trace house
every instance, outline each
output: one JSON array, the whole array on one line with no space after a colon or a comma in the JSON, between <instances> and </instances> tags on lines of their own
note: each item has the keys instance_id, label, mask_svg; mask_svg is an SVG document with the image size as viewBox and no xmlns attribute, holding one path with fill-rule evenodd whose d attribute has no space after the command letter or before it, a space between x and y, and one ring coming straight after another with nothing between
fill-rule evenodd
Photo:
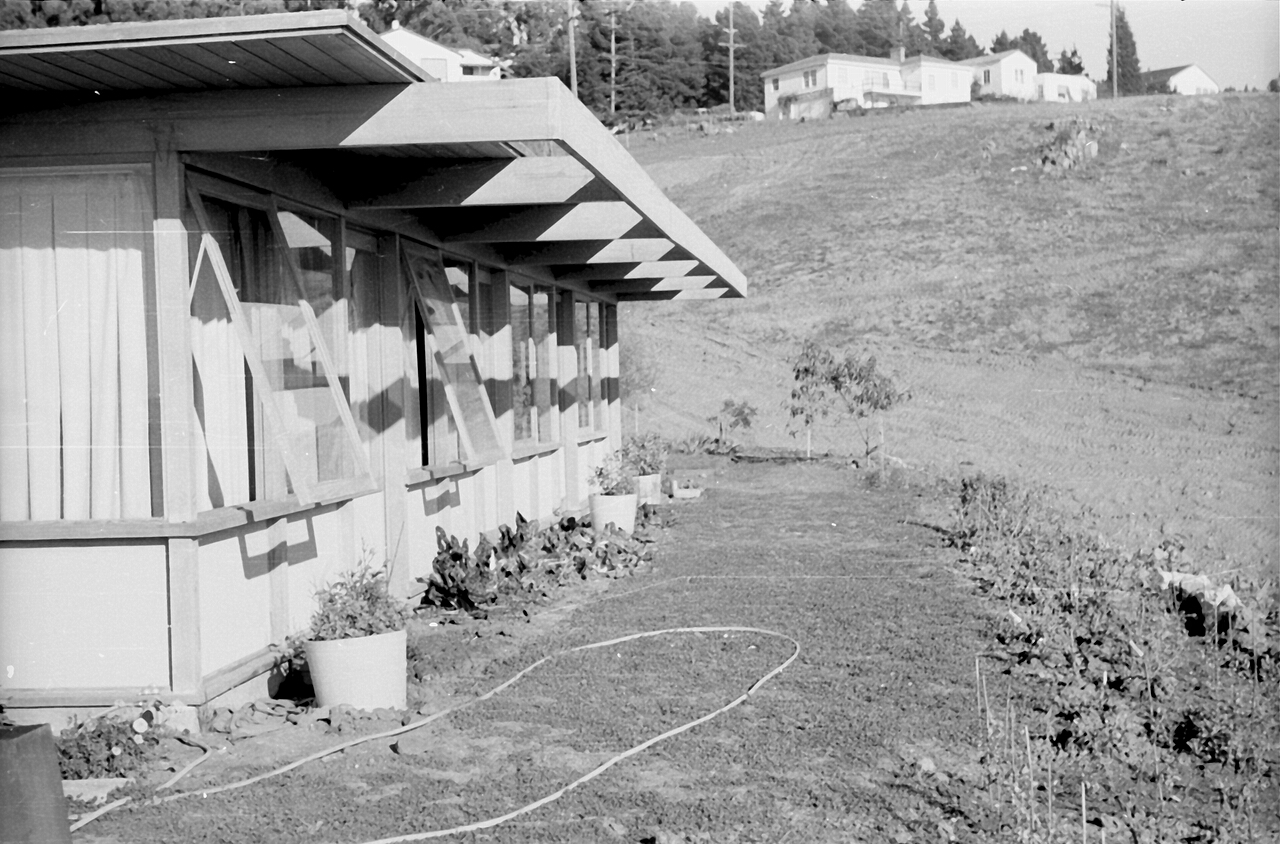
<instances>
[{"instance_id":1,"label":"house","mask_svg":"<svg viewBox=\"0 0 1280 844\"><path fill-rule=\"evenodd\" d=\"M811 119L829 116L841 107L856 106L868 108L896 105L925 105L969 101L972 74L969 68L947 60L923 56L906 59L902 48L898 48L894 58L883 58L831 53L808 57L762 73L765 95L765 113L768 118Z\"/></svg>"},{"instance_id":2,"label":"house","mask_svg":"<svg viewBox=\"0 0 1280 844\"><path fill-rule=\"evenodd\" d=\"M920 55L902 61L902 73L904 86L909 90L918 90L920 94L920 104L927 105L970 102L973 77L973 68L949 60Z\"/></svg>"},{"instance_id":3,"label":"house","mask_svg":"<svg viewBox=\"0 0 1280 844\"><path fill-rule=\"evenodd\" d=\"M1050 102L1083 102L1097 99L1096 83L1083 74L1077 75L1054 73L1040 73L1035 75L1036 100Z\"/></svg>"},{"instance_id":4,"label":"house","mask_svg":"<svg viewBox=\"0 0 1280 844\"><path fill-rule=\"evenodd\" d=\"M742 273L660 190L603 126L555 78L443 85L344 10L0 32L0 487L0 703L17 722L52 721L72 711L143 697L197 706L226 694L264 694L275 646L308 625L317 589L367 555L391 564L391 586L404 596L430 571L438 531L473 540L522 514L535 520L583 510L590 470L620 444L618 304L625 301L738 299L748 290Z\"/></svg>"},{"instance_id":5,"label":"house","mask_svg":"<svg viewBox=\"0 0 1280 844\"><path fill-rule=\"evenodd\" d=\"M1166 87L1169 92L1184 95L1194 95L1217 94L1220 90L1218 85L1202 70L1194 64L1151 71L1140 74L1146 91L1158 91Z\"/></svg>"},{"instance_id":6,"label":"house","mask_svg":"<svg viewBox=\"0 0 1280 844\"><path fill-rule=\"evenodd\" d=\"M972 68L974 81L979 85L981 95L1013 98L1023 101L1035 99L1037 90L1034 78L1037 72L1036 62L1020 50L1014 49L964 60L958 63Z\"/></svg>"},{"instance_id":7,"label":"house","mask_svg":"<svg viewBox=\"0 0 1280 844\"><path fill-rule=\"evenodd\" d=\"M466 48L451 48L403 27L395 20L389 30L381 35L382 39L399 52L412 60L435 79L446 82L491 80L501 78L501 69L497 62Z\"/></svg>"}]
</instances>

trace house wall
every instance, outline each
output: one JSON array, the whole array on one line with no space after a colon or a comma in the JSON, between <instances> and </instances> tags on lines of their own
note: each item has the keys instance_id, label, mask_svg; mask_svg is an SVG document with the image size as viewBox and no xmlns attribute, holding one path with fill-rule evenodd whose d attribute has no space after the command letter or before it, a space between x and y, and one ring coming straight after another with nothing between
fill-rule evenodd
<instances>
[{"instance_id":1,"label":"house wall","mask_svg":"<svg viewBox=\"0 0 1280 844\"><path fill-rule=\"evenodd\" d=\"M966 102L970 101L970 89L972 78L971 68L953 62L923 60L916 58L903 65L902 73L903 83L907 91L920 91L920 103L924 105Z\"/></svg>"},{"instance_id":2,"label":"house wall","mask_svg":"<svg viewBox=\"0 0 1280 844\"><path fill-rule=\"evenodd\" d=\"M421 466L421 430L412 430L409 385L416 377L416 334L404 318L413 308L394 244L410 238L430 243L429 235L396 215L344 211L322 184L285 166L254 164L250 157L194 156L185 165L173 152L163 149L146 153L151 165L133 162L154 180L155 232L147 259L148 311L156 442L165 481L160 514L148 519L0 524L0 665L15 667L12 676L0 675L0 698L14 717L32 719L45 707L95 706L143 694L197 704L269 670L275 658L271 648L308 625L317 589L361 561L391 561L394 591L409 595L429 573L439 530L470 542L521 515L542 520L585 508L590 473L621 440L618 395L616 305L586 295L584 285L559 288L559 317L545 343L557 437L512 454L512 338L507 310L508 275L487 256L456 252L485 271L495 293L497 324L471 340L482 375L493 387L492 407L504 453L481 462ZM340 219L342 230L374 232L382 265L373 290L351 291L355 307L327 314L361 314L361 319L334 323L343 348L329 351L344 373L360 451L370 466L370 484L308 505L289 495L220 506L210 498L211 453L193 403L192 341L199 338L204 356L230 355L237 372L243 364L227 316L192 319L187 297L198 248L187 187L226 178L230 193L272 195L281 203L299 202ZM579 427L580 384L573 309L575 301L592 302L602 345L591 350L590 374L601 386L589 429ZM263 428L257 446L268 484L285 477L268 429ZM228 454L249 448L244 432L229 431ZM237 401L233 390L216 400L225 404ZM549 287L549 278L525 280ZM221 415L208 407L205 421ZM205 334L220 319L219 333Z\"/></svg>"},{"instance_id":3,"label":"house wall","mask_svg":"<svg viewBox=\"0 0 1280 844\"><path fill-rule=\"evenodd\" d=\"M828 65L816 63L811 66L790 69L771 74L764 78L765 92L765 108L766 116L773 119L791 116L779 109L779 100L813 93L828 87ZM778 85L776 91L772 83L776 78Z\"/></svg>"},{"instance_id":4,"label":"house wall","mask_svg":"<svg viewBox=\"0 0 1280 844\"><path fill-rule=\"evenodd\" d=\"M1219 87L1205 72L1196 66L1192 65L1170 78L1169 89L1183 95L1212 94L1219 93Z\"/></svg>"},{"instance_id":5,"label":"house wall","mask_svg":"<svg viewBox=\"0 0 1280 844\"><path fill-rule=\"evenodd\" d=\"M1050 73L1042 73L1035 76L1037 99L1049 102L1083 102L1096 99L1096 85L1087 76Z\"/></svg>"},{"instance_id":6,"label":"house wall","mask_svg":"<svg viewBox=\"0 0 1280 844\"><path fill-rule=\"evenodd\" d=\"M1037 67L1035 61L1020 52L988 65L976 65L972 68L975 80L979 82L983 94L1016 98L1020 100L1030 100L1036 97L1036 84L1035 79Z\"/></svg>"}]
</instances>

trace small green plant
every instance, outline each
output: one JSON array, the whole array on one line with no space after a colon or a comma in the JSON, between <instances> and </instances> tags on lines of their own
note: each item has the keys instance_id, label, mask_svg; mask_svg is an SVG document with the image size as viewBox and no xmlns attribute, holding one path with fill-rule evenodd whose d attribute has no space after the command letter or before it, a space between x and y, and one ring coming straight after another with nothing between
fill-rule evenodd
<instances>
[{"instance_id":1,"label":"small green plant","mask_svg":"<svg viewBox=\"0 0 1280 844\"><path fill-rule=\"evenodd\" d=\"M603 495L622 495L634 493L635 489L634 476L631 468L621 453L616 452L606 457L600 465L594 468L592 475L593 486Z\"/></svg>"},{"instance_id":2,"label":"small green plant","mask_svg":"<svg viewBox=\"0 0 1280 844\"><path fill-rule=\"evenodd\" d=\"M811 427L817 420L841 410L853 421L864 443L864 456L870 456L878 449L883 456L884 442L883 424L879 427L880 441L877 446L872 446L870 430L863 423L871 417L890 410L910 398L909 392L898 389L890 376L878 370L875 356L862 357L851 353L841 361L828 349L811 340L805 342L791 363L794 383L788 408L793 426L791 432L793 436L798 433L797 426L806 433L807 454L811 455Z\"/></svg>"},{"instance_id":3,"label":"small green plant","mask_svg":"<svg viewBox=\"0 0 1280 844\"><path fill-rule=\"evenodd\" d=\"M624 442L621 451L622 459L629 465L636 475L648 475L661 474L665 467L670 446L666 440L658 434L652 432L629 437Z\"/></svg>"},{"instance_id":4,"label":"small green plant","mask_svg":"<svg viewBox=\"0 0 1280 844\"><path fill-rule=\"evenodd\" d=\"M150 755L158 745L159 739L155 730L139 734L128 723L107 717L89 719L62 730L56 742L62 778L70 780L106 777L128 777L144 768Z\"/></svg>"},{"instance_id":5,"label":"small green plant","mask_svg":"<svg viewBox=\"0 0 1280 844\"><path fill-rule=\"evenodd\" d=\"M318 641L364 637L401 630L412 615L412 608L408 602L390 594L388 587L388 573L385 567L371 566L371 554L367 552L361 563L341 575L332 583L317 592L318 606L311 619L311 639Z\"/></svg>"}]
</instances>

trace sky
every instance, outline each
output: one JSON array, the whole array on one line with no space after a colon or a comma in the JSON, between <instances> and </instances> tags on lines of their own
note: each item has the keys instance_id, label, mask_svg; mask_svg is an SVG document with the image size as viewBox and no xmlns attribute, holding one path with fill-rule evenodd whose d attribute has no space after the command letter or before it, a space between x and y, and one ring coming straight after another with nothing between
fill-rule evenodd
<instances>
[{"instance_id":1,"label":"sky","mask_svg":"<svg viewBox=\"0 0 1280 844\"><path fill-rule=\"evenodd\" d=\"M1280 0L1128 0L1121 4L1135 40L1139 61L1144 71L1196 63L1222 88L1266 87L1268 81L1280 74ZM949 31L957 16L967 31L987 50L1002 28L1012 36L1028 28L1038 33L1055 59L1063 49L1077 48L1088 75L1099 81L1105 79L1110 20L1109 5L1103 0L935 0ZM723 0L694 0L701 13L709 17L726 4ZM916 20L921 22L928 0L910 0L910 8ZM749 5L759 10L767 4L761 0L750 0ZM849 0L855 8L858 0Z\"/></svg>"}]
</instances>

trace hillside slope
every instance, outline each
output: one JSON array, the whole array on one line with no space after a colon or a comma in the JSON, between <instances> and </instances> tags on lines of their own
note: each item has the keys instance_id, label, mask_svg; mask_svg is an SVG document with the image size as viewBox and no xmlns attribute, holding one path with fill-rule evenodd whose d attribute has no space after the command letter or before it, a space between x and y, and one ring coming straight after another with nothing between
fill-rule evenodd
<instances>
[{"instance_id":1,"label":"hillside slope","mask_svg":"<svg viewBox=\"0 0 1280 844\"><path fill-rule=\"evenodd\" d=\"M946 475L975 470L1002 473L1061 489L1098 514L1101 528L1115 541L1139 545L1176 535L1198 552L1205 567L1277 565L1280 522L1280 99L1266 94L1207 98L1146 97L1076 106L1045 104L906 112L815 123L745 125L731 134L634 137L631 150L663 188L744 270L753 284L748 301L628 306L622 319L624 354L653 366L656 388L641 405L640 424L673 435L700 431L725 398L748 401L761 411L753 436L763 445L795 445L785 432L789 374L785 359L808 337L838 349L870 351L913 392L913 400L888 417L889 452L910 465ZM1077 115L1098 126L1099 155L1088 168L1057 179L1039 174L1034 151ZM852 428L829 427L815 434L815 446L854 453L863 445Z\"/></svg>"}]
</instances>

